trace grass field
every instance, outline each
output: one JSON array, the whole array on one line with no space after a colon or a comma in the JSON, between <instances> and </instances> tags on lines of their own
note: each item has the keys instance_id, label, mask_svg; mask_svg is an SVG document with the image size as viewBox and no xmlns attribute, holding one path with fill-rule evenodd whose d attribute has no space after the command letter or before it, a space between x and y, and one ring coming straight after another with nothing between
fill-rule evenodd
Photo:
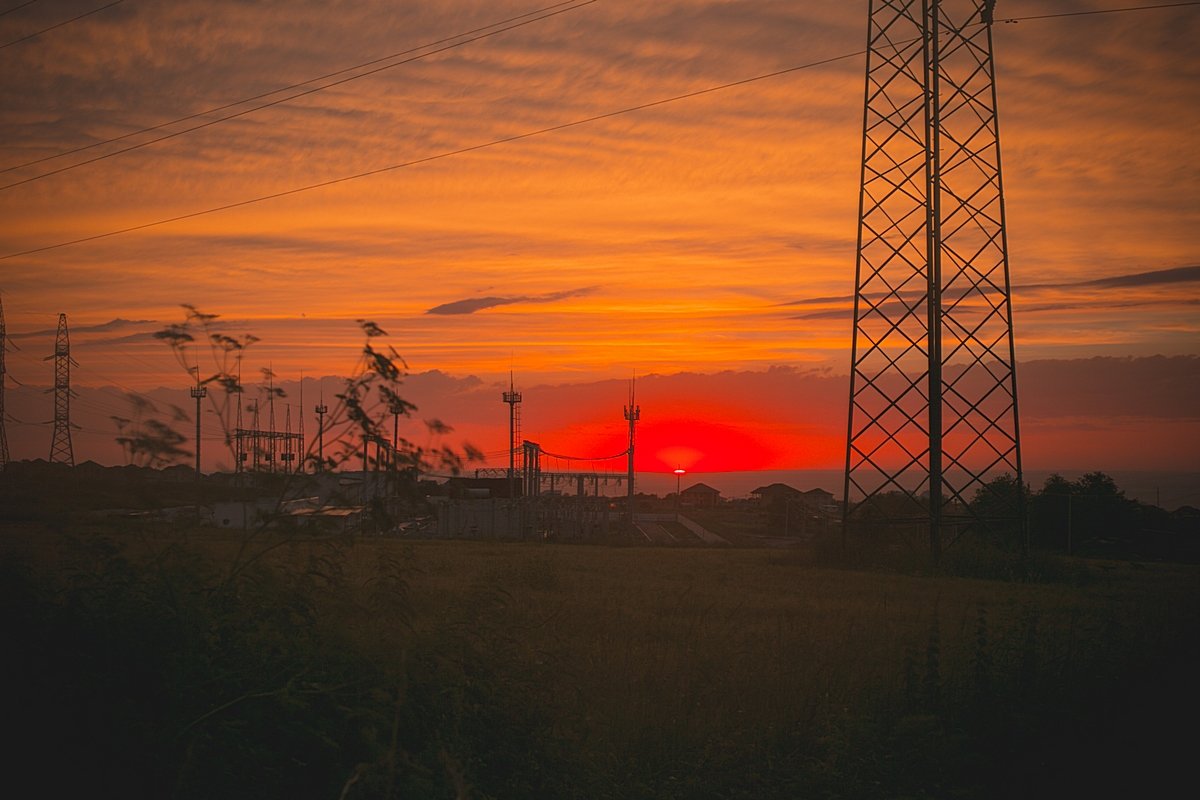
<instances>
[{"instance_id":1,"label":"grass field","mask_svg":"<svg viewBox=\"0 0 1200 800\"><path fill-rule=\"evenodd\" d=\"M19 688L11 717L26 734L17 755L51 797L86 785L92 797L576 797L580 798L1033 797L1150 795L1187 772L1194 736L1176 736L1196 719L1200 570L1172 564L1061 562L1052 581L1023 583L821 567L803 550L614 547L380 540L297 542L262 538L250 544L217 532L58 533L34 527L4 531L4 607L11 641L5 685Z\"/></svg>"}]
</instances>

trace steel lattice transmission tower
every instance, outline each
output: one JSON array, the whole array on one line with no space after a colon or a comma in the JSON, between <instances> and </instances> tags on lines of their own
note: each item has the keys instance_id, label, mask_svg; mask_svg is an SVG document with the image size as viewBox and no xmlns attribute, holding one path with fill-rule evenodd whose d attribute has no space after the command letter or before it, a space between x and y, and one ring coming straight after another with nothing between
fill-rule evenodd
<instances>
[{"instance_id":1,"label":"steel lattice transmission tower","mask_svg":"<svg viewBox=\"0 0 1200 800\"><path fill-rule=\"evenodd\" d=\"M79 366L71 356L66 314L60 312L54 353L44 360L53 359L55 368L54 399L54 424L49 462L63 462L73 466L74 460L71 437L70 400L72 393L70 386L70 366Z\"/></svg>"},{"instance_id":2,"label":"steel lattice transmission tower","mask_svg":"<svg viewBox=\"0 0 1200 800\"><path fill-rule=\"evenodd\" d=\"M906 523L910 530L928 529L932 558L939 558L944 539L999 518L1018 526L1022 518L1021 467L1010 290L992 42L994 0L870 0L860 212L845 488L846 529L868 520ZM991 479L1006 472L1015 479L1011 492L1000 491Z\"/></svg>"}]
</instances>

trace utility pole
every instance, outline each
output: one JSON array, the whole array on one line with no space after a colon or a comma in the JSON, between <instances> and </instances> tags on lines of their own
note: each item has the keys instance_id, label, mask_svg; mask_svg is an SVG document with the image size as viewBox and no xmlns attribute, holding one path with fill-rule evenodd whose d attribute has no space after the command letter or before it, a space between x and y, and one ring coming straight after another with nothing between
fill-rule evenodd
<instances>
[{"instance_id":1,"label":"utility pole","mask_svg":"<svg viewBox=\"0 0 1200 800\"><path fill-rule=\"evenodd\" d=\"M196 380L195 386L190 389L190 396L195 399L196 410L195 415L196 426L195 433L195 462L196 502L195 513L198 521L201 513L202 488L201 453L202 429L202 401L207 395L207 388L201 384L199 376L199 366L194 369Z\"/></svg>"},{"instance_id":2,"label":"utility pole","mask_svg":"<svg viewBox=\"0 0 1200 800\"><path fill-rule=\"evenodd\" d=\"M55 412L53 433L49 459L50 463L61 462L74 466L74 460L71 436L70 403L72 392L70 385L70 366L79 364L70 356L69 334L66 314L60 312L54 353L43 360L53 360L55 368L54 401Z\"/></svg>"},{"instance_id":3,"label":"utility pole","mask_svg":"<svg viewBox=\"0 0 1200 800\"><path fill-rule=\"evenodd\" d=\"M191 398L195 399L196 407L195 458L195 464L196 478L198 487L201 479L201 438L202 428L201 423L202 401L207 395L207 388L200 383L198 366L194 371L196 376L196 385L190 389Z\"/></svg>"},{"instance_id":4,"label":"utility pole","mask_svg":"<svg viewBox=\"0 0 1200 800\"><path fill-rule=\"evenodd\" d=\"M328 408L323 401L323 390L322 388L321 399L314 409L318 419L318 462L317 471L324 471L325 466L323 452L323 438L325 429L324 422L324 416L328 412Z\"/></svg>"},{"instance_id":5,"label":"utility pole","mask_svg":"<svg viewBox=\"0 0 1200 800\"><path fill-rule=\"evenodd\" d=\"M502 394L503 402L509 405L509 457L508 472L509 496L510 500L516 497L517 452L520 440L520 405L523 395L515 390L512 371L510 369L510 390Z\"/></svg>"},{"instance_id":6,"label":"utility pole","mask_svg":"<svg viewBox=\"0 0 1200 800\"><path fill-rule=\"evenodd\" d=\"M978 491L993 492L988 479L1005 472L1022 481L1008 255L992 41L995 0L926 0L904 3L870 0L860 199L842 536L852 524L869 524L866 512L881 495L901 495L906 508L889 499L889 522L927 526L931 560L938 562L948 534L976 526L1024 520L1023 500L995 495L993 505L1006 509L992 520L981 518L972 503Z\"/></svg>"},{"instance_id":7,"label":"utility pole","mask_svg":"<svg viewBox=\"0 0 1200 800\"><path fill-rule=\"evenodd\" d=\"M624 408L623 416L628 423L627 478L627 520L630 527L634 525L635 479L635 442L636 426L640 418L640 406L635 405L635 386L633 381L630 381L629 402Z\"/></svg>"},{"instance_id":8,"label":"utility pole","mask_svg":"<svg viewBox=\"0 0 1200 800\"><path fill-rule=\"evenodd\" d=\"M269 471L273 474L276 470L276 463L278 455L277 450L275 407L275 389L273 383L274 378L273 365L267 368L268 386L268 405L269 429L267 438L268 444L268 451L267 458L269 462Z\"/></svg>"}]
</instances>

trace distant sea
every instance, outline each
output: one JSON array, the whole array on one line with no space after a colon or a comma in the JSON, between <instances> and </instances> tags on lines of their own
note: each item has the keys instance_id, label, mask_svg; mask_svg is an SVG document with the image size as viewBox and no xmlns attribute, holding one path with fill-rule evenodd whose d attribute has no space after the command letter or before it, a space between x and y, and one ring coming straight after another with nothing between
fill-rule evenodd
<instances>
[{"instance_id":1,"label":"distant sea","mask_svg":"<svg viewBox=\"0 0 1200 800\"><path fill-rule=\"evenodd\" d=\"M818 488L831 492L837 500L842 498L844 474L842 470L778 470L770 471L703 473L688 473L682 476L681 485L684 489L696 483L704 483L719 490L725 499L748 497L755 488L779 482L804 491ZM1127 497L1159 506L1170 511L1185 505L1200 508L1200 472L1173 472L1102 470L1111 476ZM663 495L675 492L676 478L672 473L639 473L637 477L637 491ZM1089 470L1027 470L1025 480L1036 492L1048 477L1056 472L1073 481ZM610 488L607 493L620 493Z\"/></svg>"}]
</instances>

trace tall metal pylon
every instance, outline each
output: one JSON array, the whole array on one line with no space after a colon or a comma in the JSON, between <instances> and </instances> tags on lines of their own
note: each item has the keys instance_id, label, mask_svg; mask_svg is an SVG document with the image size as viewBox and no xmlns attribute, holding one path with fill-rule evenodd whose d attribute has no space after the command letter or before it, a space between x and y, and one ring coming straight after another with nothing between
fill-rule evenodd
<instances>
[{"instance_id":1,"label":"tall metal pylon","mask_svg":"<svg viewBox=\"0 0 1200 800\"><path fill-rule=\"evenodd\" d=\"M953 537L983 522L983 512L1020 523L1021 492L998 492L994 502L977 502L996 488L989 479L1006 472L1022 485L1012 314L992 41L995 0L870 0L851 379L844 497L846 508L844 531L869 517L928 529L931 558L939 559L947 533Z\"/></svg>"},{"instance_id":2,"label":"tall metal pylon","mask_svg":"<svg viewBox=\"0 0 1200 800\"><path fill-rule=\"evenodd\" d=\"M6 380L5 355L7 348L7 341L2 299L0 297L0 471L5 470L10 458L5 424L6 418L4 399Z\"/></svg>"},{"instance_id":3,"label":"tall metal pylon","mask_svg":"<svg viewBox=\"0 0 1200 800\"><path fill-rule=\"evenodd\" d=\"M70 345L66 314L60 312L54 353L43 360L54 360L55 373L54 394L54 424L49 462L63 462L73 466L74 460L71 436L70 407L70 399L73 393L70 386L70 366L79 364L70 356Z\"/></svg>"}]
</instances>

